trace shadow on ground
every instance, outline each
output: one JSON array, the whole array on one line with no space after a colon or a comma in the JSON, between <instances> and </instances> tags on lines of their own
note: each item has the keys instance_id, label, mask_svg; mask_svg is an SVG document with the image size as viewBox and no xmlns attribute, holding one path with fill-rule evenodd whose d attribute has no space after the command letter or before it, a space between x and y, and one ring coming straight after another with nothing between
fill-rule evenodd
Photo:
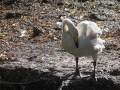
<instances>
[{"instance_id":1,"label":"shadow on ground","mask_svg":"<svg viewBox=\"0 0 120 90\"><path fill-rule=\"evenodd\" d=\"M9 68L5 69L6 68L0 68L0 90L120 90L120 86L119 84L115 84L111 79L102 78L98 78L98 81L95 86L87 85L86 83L88 82L85 80L65 80L61 77L55 76L54 73L55 71L52 69L50 69L50 72L42 72L38 70L34 70L29 68L24 68L20 67L22 68L15 67L14 69Z\"/></svg>"},{"instance_id":2,"label":"shadow on ground","mask_svg":"<svg viewBox=\"0 0 120 90\"><path fill-rule=\"evenodd\" d=\"M63 86L61 90L119 90L120 89L120 85L116 84L110 79L102 78L98 78L97 83L94 85L90 84L92 85L88 85L87 82L89 81L83 80L77 81L79 80L75 81L70 81L68 85L64 86Z\"/></svg>"},{"instance_id":3,"label":"shadow on ground","mask_svg":"<svg viewBox=\"0 0 120 90\"><path fill-rule=\"evenodd\" d=\"M53 75L53 72L41 72L37 70L35 70L28 68L19 68L15 67L17 68L15 69L7 68L9 69L0 68L0 90L57 90L59 87L61 82L62 82L60 78L56 76Z\"/></svg>"}]
</instances>

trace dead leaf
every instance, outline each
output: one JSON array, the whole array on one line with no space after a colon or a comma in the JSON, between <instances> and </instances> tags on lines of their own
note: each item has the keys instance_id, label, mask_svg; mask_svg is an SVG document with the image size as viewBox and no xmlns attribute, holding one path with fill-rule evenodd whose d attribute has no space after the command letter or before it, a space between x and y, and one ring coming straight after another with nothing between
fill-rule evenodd
<instances>
[{"instance_id":1,"label":"dead leaf","mask_svg":"<svg viewBox=\"0 0 120 90\"><path fill-rule=\"evenodd\" d=\"M118 45L117 48L117 50L120 50L120 45Z\"/></svg>"},{"instance_id":2,"label":"dead leaf","mask_svg":"<svg viewBox=\"0 0 120 90\"><path fill-rule=\"evenodd\" d=\"M23 61L27 60L24 58L19 59L22 61Z\"/></svg>"},{"instance_id":3,"label":"dead leaf","mask_svg":"<svg viewBox=\"0 0 120 90\"><path fill-rule=\"evenodd\" d=\"M4 55L2 57L1 55L1 60L4 61L5 61L7 57Z\"/></svg>"},{"instance_id":4,"label":"dead leaf","mask_svg":"<svg viewBox=\"0 0 120 90\"><path fill-rule=\"evenodd\" d=\"M52 47L48 49L51 51L55 49Z\"/></svg>"},{"instance_id":5,"label":"dead leaf","mask_svg":"<svg viewBox=\"0 0 120 90\"><path fill-rule=\"evenodd\" d=\"M96 22L98 26L102 25L103 22L102 21L98 21Z\"/></svg>"}]
</instances>

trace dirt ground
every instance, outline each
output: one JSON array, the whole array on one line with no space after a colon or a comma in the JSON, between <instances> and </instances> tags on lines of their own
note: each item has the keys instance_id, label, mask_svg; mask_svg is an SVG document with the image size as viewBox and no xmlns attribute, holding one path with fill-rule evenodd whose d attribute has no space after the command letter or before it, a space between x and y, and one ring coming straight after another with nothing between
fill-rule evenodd
<instances>
[{"instance_id":1,"label":"dirt ground","mask_svg":"<svg viewBox=\"0 0 120 90\"><path fill-rule=\"evenodd\" d=\"M19 1L14 1L12 2L5 2L0 1L0 42L0 90L120 90L120 2L112 0L108 1L109 0L103 0L94 2L74 3L69 2L59 3L55 2L49 3L27 2ZM79 57L79 69L82 74L83 79L75 80L67 80L65 79L67 76L75 71L75 61L74 57L68 53L62 48L61 43L62 32L60 26L61 21L60 16L66 17L71 19L76 25L80 22L84 20L90 20L96 22L101 29L102 29L103 33L101 38L106 41L105 46L106 47L103 52L99 54L97 61L97 65L96 74L97 81L94 85L92 84L88 84L88 80L83 78L92 75L93 67L93 61L91 57Z\"/></svg>"}]
</instances>

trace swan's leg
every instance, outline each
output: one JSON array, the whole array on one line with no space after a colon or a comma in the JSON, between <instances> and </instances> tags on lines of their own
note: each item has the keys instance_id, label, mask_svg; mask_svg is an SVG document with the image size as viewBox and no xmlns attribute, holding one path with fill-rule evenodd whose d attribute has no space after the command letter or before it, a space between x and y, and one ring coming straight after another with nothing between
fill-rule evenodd
<instances>
[{"instance_id":1,"label":"swan's leg","mask_svg":"<svg viewBox=\"0 0 120 90\"><path fill-rule=\"evenodd\" d=\"M97 79L95 75L96 64L96 60L94 60L93 64L94 68L92 76L90 76L89 81L93 82L94 84L97 80Z\"/></svg>"},{"instance_id":2,"label":"swan's leg","mask_svg":"<svg viewBox=\"0 0 120 90\"><path fill-rule=\"evenodd\" d=\"M93 55L92 57L94 61L93 64L94 68L92 77L95 79L95 72L96 66L97 54Z\"/></svg>"},{"instance_id":3,"label":"swan's leg","mask_svg":"<svg viewBox=\"0 0 120 90\"><path fill-rule=\"evenodd\" d=\"M96 63L97 58L97 54L93 55L92 57L94 61L93 64L94 68L92 76L89 77L88 80L87 84L90 85L96 85L94 84L98 81L97 80L95 76Z\"/></svg>"},{"instance_id":4,"label":"swan's leg","mask_svg":"<svg viewBox=\"0 0 120 90\"><path fill-rule=\"evenodd\" d=\"M95 79L95 74L96 64L96 60L94 60L93 65L94 67L93 76Z\"/></svg>"},{"instance_id":5,"label":"swan's leg","mask_svg":"<svg viewBox=\"0 0 120 90\"><path fill-rule=\"evenodd\" d=\"M94 68L93 75L88 77L87 76L87 81L85 85L90 86L95 86L97 82L97 78L95 76L95 71L96 63L95 65L96 61L94 61L93 65L94 63Z\"/></svg>"},{"instance_id":6,"label":"swan's leg","mask_svg":"<svg viewBox=\"0 0 120 90\"><path fill-rule=\"evenodd\" d=\"M75 74L78 76L80 76L80 74L78 64L78 57L75 57L76 63L76 70Z\"/></svg>"},{"instance_id":7,"label":"swan's leg","mask_svg":"<svg viewBox=\"0 0 120 90\"><path fill-rule=\"evenodd\" d=\"M81 75L79 71L78 62L78 57L75 57L76 63L76 69L75 73L71 74L66 78L68 79L81 79Z\"/></svg>"},{"instance_id":8,"label":"swan's leg","mask_svg":"<svg viewBox=\"0 0 120 90\"><path fill-rule=\"evenodd\" d=\"M87 78L87 82L86 85L94 85L92 86L96 85L97 80L95 76L96 63L97 58L97 54L93 55L92 57L94 61L93 64L94 68L92 76L90 76Z\"/></svg>"}]
</instances>

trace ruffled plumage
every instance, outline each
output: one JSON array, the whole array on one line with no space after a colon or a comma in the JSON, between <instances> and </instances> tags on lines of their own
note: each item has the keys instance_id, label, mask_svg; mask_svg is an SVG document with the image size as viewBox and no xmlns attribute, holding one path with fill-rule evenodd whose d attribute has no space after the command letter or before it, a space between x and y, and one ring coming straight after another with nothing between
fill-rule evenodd
<instances>
[{"instance_id":1,"label":"ruffled plumage","mask_svg":"<svg viewBox=\"0 0 120 90\"><path fill-rule=\"evenodd\" d=\"M63 20L62 27L62 44L64 49L69 53L75 56L81 57L82 56L91 56L98 53L99 52L103 51L101 50L105 48L103 44L105 41L100 38L100 37L102 33L101 29L97 26L97 24L91 21L83 21L80 23L75 27L74 23L69 19L67 18ZM78 49L75 44L74 38L77 34L78 36Z\"/></svg>"}]
</instances>

